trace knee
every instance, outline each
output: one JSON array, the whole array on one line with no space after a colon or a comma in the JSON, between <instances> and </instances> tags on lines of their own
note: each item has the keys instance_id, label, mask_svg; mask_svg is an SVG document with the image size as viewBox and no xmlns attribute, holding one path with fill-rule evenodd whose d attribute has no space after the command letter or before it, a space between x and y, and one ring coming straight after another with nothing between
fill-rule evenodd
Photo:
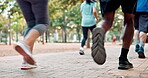
<instances>
[{"instance_id":1,"label":"knee","mask_svg":"<svg viewBox=\"0 0 148 78\"><path fill-rule=\"evenodd\" d=\"M140 38L146 38L147 37L146 33L142 32L140 32Z\"/></svg>"},{"instance_id":2,"label":"knee","mask_svg":"<svg viewBox=\"0 0 148 78\"><path fill-rule=\"evenodd\" d=\"M48 24L37 24L37 25L32 28L35 29L41 34L39 35L43 35L46 30L47 32L48 26Z\"/></svg>"},{"instance_id":3,"label":"knee","mask_svg":"<svg viewBox=\"0 0 148 78\"><path fill-rule=\"evenodd\" d=\"M145 32L140 32L140 42L146 43L147 36Z\"/></svg>"},{"instance_id":4,"label":"knee","mask_svg":"<svg viewBox=\"0 0 148 78\"><path fill-rule=\"evenodd\" d=\"M112 26L113 20L105 19L102 21L102 25L105 31L108 31Z\"/></svg>"},{"instance_id":5,"label":"knee","mask_svg":"<svg viewBox=\"0 0 148 78\"><path fill-rule=\"evenodd\" d=\"M84 39L87 40L87 36L84 36Z\"/></svg>"},{"instance_id":6,"label":"knee","mask_svg":"<svg viewBox=\"0 0 148 78\"><path fill-rule=\"evenodd\" d=\"M124 19L124 24L131 25L133 25L134 24L133 19L134 18L131 17Z\"/></svg>"},{"instance_id":7,"label":"knee","mask_svg":"<svg viewBox=\"0 0 148 78\"><path fill-rule=\"evenodd\" d=\"M132 20L128 20L124 22L126 23L125 24L129 25L133 25L133 21Z\"/></svg>"}]
</instances>

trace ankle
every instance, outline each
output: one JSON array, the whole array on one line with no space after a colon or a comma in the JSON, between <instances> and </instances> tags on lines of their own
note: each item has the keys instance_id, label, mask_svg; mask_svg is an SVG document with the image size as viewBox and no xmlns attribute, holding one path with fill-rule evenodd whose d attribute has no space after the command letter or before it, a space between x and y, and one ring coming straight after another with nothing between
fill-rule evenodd
<instances>
[{"instance_id":1,"label":"ankle","mask_svg":"<svg viewBox=\"0 0 148 78\"><path fill-rule=\"evenodd\" d=\"M119 61L127 61L128 60L127 57L119 57Z\"/></svg>"},{"instance_id":2,"label":"ankle","mask_svg":"<svg viewBox=\"0 0 148 78\"><path fill-rule=\"evenodd\" d=\"M120 57L128 58L127 57L127 55L129 51L129 49L122 48L121 51Z\"/></svg>"},{"instance_id":3,"label":"ankle","mask_svg":"<svg viewBox=\"0 0 148 78\"><path fill-rule=\"evenodd\" d=\"M84 50L83 46L82 48L81 46L80 50Z\"/></svg>"}]
</instances>

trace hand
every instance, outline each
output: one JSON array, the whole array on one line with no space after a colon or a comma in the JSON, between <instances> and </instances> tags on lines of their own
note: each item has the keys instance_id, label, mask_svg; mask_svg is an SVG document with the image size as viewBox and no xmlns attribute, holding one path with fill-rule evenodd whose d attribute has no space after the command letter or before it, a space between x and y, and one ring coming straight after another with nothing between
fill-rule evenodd
<instances>
[{"instance_id":1,"label":"hand","mask_svg":"<svg viewBox=\"0 0 148 78\"><path fill-rule=\"evenodd\" d=\"M95 20L97 23L99 21L97 17Z\"/></svg>"}]
</instances>

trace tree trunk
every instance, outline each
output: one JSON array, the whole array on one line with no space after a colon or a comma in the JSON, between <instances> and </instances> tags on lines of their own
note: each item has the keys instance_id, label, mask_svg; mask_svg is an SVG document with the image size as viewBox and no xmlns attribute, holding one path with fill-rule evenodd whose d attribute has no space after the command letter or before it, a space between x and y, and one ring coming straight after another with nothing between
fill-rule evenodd
<instances>
[{"instance_id":1,"label":"tree trunk","mask_svg":"<svg viewBox=\"0 0 148 78\"><path fill-rule=\"evenodd\" d=\"M49 31L48 29L45 33L46 41L47 44L50 40L49 39Z\"/></svg>"},{"instance_id":2,"label":"tree trunk","mask_svg":"<svg viewBox=\"0 0 148 78\"><path fill-rule=\"evenodd\" d=\"M87 48L90 48L90 31L89 29L88 34L87 44Z\"/></svg>"},{"instance_id":3,"label":"tree trunk","mask_svg":"<svg viewBox=\"0 0 148 78\"><path fill-rule=\"evenodd\" d=\"M67 43L67 37L66 30L66 26L64 26L64 42Z\"/></svg>"},{"instance_id":4,"label":"tree trunk","mask_svg":"<svg viewBox=\"0 0 148 78\"><path fill-rule=\"evenodd\" d=\"M81 39L80 39L81 37L80 33L80 29L77 28L76 30L77 32L79 43Z\"/></svg>"},{"instance_id":5,"label":"tree trunk","mask_svg":"<svg viewBox=\"0 0 148 78\"><path fill-rule=\"evenodd\" d=\"M63 43L65 39L64 38L64 30L62 28L62 41Z\"/></svg>"},{"instance_id":6,"label":"tree trunk","mask_svg":"<svg viewBox=\"0 0 148 78\"><path fill-rule=\"evenodd\" d=\"M44 41L45 43L44 37L44 33L42 36L42 42L43 46L45 44Z\"/></svg>"},{"instance_id":7,"label":"tree trunk","mask_svg":"<svg viewBox=\"0 0 148 78\"><path fill-rule=\"evenodd\" d=\"M19 39L18 38L18 32L16 32L16 41L17 43Z\"/></svg>"},{"instance_id":8,"label":"tree trunk","mask_svg":"<svg viewBox=\"0 0 148 78\"><path fill-rule=\"evenodd\" d=\"M10 27L8 27L9 39L9 45L11 45L11 36L12 38L11 34L12 36L11 31L11 26L10 28L11 24L11 19L9 17L9 25L8 26Z\"/></svg>"}]
</instances>

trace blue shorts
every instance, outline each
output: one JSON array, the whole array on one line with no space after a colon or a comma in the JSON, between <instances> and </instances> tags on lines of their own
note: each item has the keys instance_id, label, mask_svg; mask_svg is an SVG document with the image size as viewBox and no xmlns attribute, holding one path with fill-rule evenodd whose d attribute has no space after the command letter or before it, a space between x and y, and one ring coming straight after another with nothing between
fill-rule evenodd
<instances>
[{"instance_id":1,"label":"blue shorts","mask_svg":"<svg viewBox=\"0 0 148 78\"><path fill-rule=\"evenodd\" d=\"M144 14L140 14L139 17L139 31L142 32L148 33L148 13L142 13Z\"/></svg>"}]
</instances>

